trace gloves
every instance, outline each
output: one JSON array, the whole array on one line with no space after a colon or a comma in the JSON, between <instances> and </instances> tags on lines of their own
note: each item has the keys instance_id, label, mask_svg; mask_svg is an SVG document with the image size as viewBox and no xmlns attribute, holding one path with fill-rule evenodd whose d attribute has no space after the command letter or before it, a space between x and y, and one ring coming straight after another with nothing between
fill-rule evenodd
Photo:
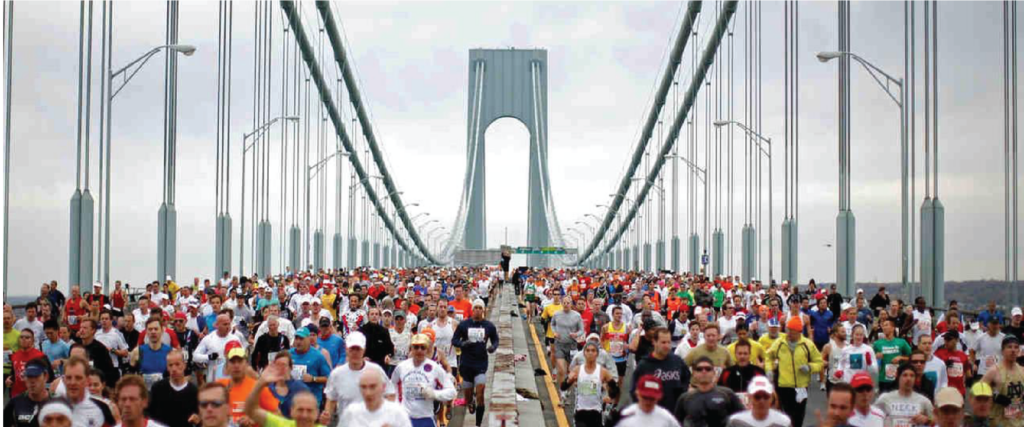
<instances>
[{"instance_id":1,"label":"gloves","mask_svg":"<svg viewBox=\"0 0 1024 427\"><path fill-rule=\"evenodd\" d=\"M436 394L434 389L430 387L426 386L422 386L421 390L420 391L421 394L425 399L434 400L436 399Z\"/></svg>"},{"instance_id":2,"label":"gloves","mask_svg":"<svg viewBox=\"0 0 1024 427\"><path fill-rule=\"evenodd\" d=\"M809 365L806 364L801 366L800 365L799 369L802 373L806 374L810 372L811 369Z\"/></svg>"},{"instance_id":3,"label":"gloves","mask_svg":"<svg viewBox=\"0 0 1024 427\"><path fill-rule=\"evenodd\" d=\"M1012 402L1011 398L1008 396L1004 394L997 394L993 399L994 403L1004 407L1009 406Z\"/></svg>"},{"instance_id":4,"label":"gloves","mask_svg":"<svg viewBox=\"0 0 1024 427\"><path fill-rule=\"evenodd\" d=\"M488 347L488 353L493 353L496 351L497 347L496 345L491 345L493 346Z\"/></svg>"},{"instance_id":5,"label":"gloves","mask_svg":"<svg viewBox=\"0 0 1024 427\"><path fill-rule=\"evenodd\" d=\"M218 355L217 353L213 353L209 355L209 360L214 361L215 361L218 359Z\"/></svg>"}]
</instances>

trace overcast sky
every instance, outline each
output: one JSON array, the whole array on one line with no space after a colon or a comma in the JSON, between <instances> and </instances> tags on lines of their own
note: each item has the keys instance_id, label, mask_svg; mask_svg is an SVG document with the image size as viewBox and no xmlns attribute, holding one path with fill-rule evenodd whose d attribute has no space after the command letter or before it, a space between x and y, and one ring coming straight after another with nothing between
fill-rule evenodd
<instances>
[{"instance_id":1,"label":"overcast sky","mask_svg":"<svg viewBox=\"0 0 1024 427\"><path fill-rule=\"evenodd\" d=\"M392 174L413 214L426 211L450 229L457 212L465 168L468 50L472 48L542 48L548 50L549 163L552 191L563 230L609 201L634 145L685 5L679 2L573 3L526 2L398 3L335 3L349 43L348 48ZM34 293L43 280L67 281L69 199L74 192L79 14L76 2L17 2L14 34L10 286L13 295ZM953 280L1003 277L1002 5L998 2L941 2L939 9L940 195L946 209L946 279ZM179 282L213 275L217 22L217 3L188 1L180 5L180 41L198 46L196 55L179 60L177 209ZM137 75L114 102L111 276L138 285L156 278L156 219L161 198L163 69L161 55ZM837 49L835 2L804 2L800 9L800 278L835 279L834 241L837 206L836 65L816 62L813 52ZM857 218L857 280L898 281L900 217L897 108L861 68L852 70L852 206ZM503 244L526 245L528 131L514 119L501 119L487 129L488 243ZM776 141L775 230L782 220L783 42L782 2L763 5L763 131ZM852 49L894 75L903 76L903 2L854 2L852 6ZM252 128L253 2L235 2L232 144L232 214L235 226L233 251L238 251L239 197L238 136ZM115 2L115 68L164 41L164 2ZM742 3L736 16L736 117L743 118L742 24L748 5ZM276 181L271 189L275 271L280 267L280 194ZM280 62L274 62L271 116L280 114ZM700 24L700 49L714 18L715 2L705 2ZM281 58L283 17L274 3L274 57ZM918 173L922 175L923 91L918 90ZM98 113L94 111L91 183L96 196ZM735 231L742 226L741 175L737 175ZM311 3L303 4L309 34L315 37L316 13ZM96 3L95 63L99 64L100 3ZM681 90L688 84L691 42L682 65ZM779 275L780 239L775 232L775 275ZM737 164L726 172L740 173L742 152L737 144ZM333 61L324 64L331 82L336 72ZM92 107L98 108L98 67ZM328 237L334 234L333 216L326 224ZM923 193L920 180L915 205L920 205ZM766 276L768 259L765 252L761 274ZM325 203L334 207L333 189Z\"/></svg>"}]
</instances>

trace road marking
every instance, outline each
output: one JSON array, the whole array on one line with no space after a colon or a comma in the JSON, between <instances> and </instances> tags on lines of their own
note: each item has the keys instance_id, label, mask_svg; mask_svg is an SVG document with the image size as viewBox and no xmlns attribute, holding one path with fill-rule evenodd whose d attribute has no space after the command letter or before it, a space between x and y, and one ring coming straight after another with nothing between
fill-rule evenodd
<instances>
[{"instance_id":1,"label":"road marking","mask_svg":"<svg viewBox=\"0 0 1024 427\"><path fill-rule=\"evenodd\" d=\"M542 369L548 374L544 376L544 381L549 394L550 399L552 403L558 425L558 427L570 427L563 409L559 404L560 400L559 394L551 379L551 372L546 362L547 361L534 326L531 322L530 327L531 335L533 339L540 364Z\"/></svg>"}]
</instances>

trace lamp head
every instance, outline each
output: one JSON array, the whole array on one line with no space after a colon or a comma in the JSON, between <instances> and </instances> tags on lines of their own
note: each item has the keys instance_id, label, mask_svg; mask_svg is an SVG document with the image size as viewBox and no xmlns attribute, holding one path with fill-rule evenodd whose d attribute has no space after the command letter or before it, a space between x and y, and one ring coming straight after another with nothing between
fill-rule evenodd
<instances>
[{"instance_id":1,"label":"lamp head","mask_svg":"<svg viewBox=\"0 0 1024 427\"><path fill-rule=\"evenodd\" d=\"M167 49L184 54L186 56L190 56L194 54L196 50L195 46L183 44L176 44L172 45L169 45Z\"/></svg>"},{"instance_id":2,"label":"lamp head","mask_svg":"<svg viewBox=\"0 0 1024 427\"><path fill-rule=\"evenodd\" d=\"M297 116L285 116L283 119L287 121L297 121L301 119Z\"/></svg>"},{"instance_id":3,"label":"lamp head","mask_svg":"<svg viewBox=\"0 0 1024 427\"><path fill-rule=\"evenodd\" d=\"M816 57L820 62L825 63L833 59L839 58L842 54L841 52L833 51L824 51L816 53Z\"/></svg>"},{"instance_id":4,"label":"lamp head","mask_svg":"<svg viewBox=\"0 0 1024 427\"><path fill-rule=\"evenodd\" d=\"M728 125L732 122L729 121L714 121L713 123L715 127L720 127Z\"/></svg>"}]
</instances>

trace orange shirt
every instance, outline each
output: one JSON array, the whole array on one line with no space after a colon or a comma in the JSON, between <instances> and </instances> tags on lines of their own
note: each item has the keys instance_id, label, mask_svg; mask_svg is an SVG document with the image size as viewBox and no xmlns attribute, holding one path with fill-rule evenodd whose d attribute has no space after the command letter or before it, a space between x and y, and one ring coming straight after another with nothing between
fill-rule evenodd
<instances>
[{"instance_id":1,"label":"orange shirt","mask_svg":"<svg viewBox=\"0 0 1024 427\"><path fill-rule=\"evenodd\" d=\"M245 415L244 411L245 401L255 385L257 380L246 376L241 384L233 386L230 382L230 378L223 378L216 381L228 386L229 394L229 403L232 419L236 424L240 418ZM279 413L279 402L266 387L260 393L259 403L261 408L272 413Z\"/></svg>"},{"instance_id":2,"label":"orange shirt","mask_svg":"<svg viewBox=\"0 0 1024 427\"><path fill-rule=\"evenodd\" d=\"M464 299L462 300L453 300L448 304L454 307L455 311L455 317L457 321L461 322L462 320L470 318L472 315L472 304L468 299Z\"/></svg>"}]
</instances>

